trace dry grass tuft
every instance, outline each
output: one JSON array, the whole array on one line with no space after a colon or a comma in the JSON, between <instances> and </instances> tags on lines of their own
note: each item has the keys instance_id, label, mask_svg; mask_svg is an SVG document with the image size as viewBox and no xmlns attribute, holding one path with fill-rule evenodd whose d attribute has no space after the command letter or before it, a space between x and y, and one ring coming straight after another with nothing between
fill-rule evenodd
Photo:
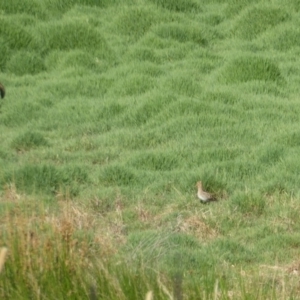
<instances>
[{"instance_id":1,"label":"dry grass tuft","mask_svg":"<svg viewBox=\"0 0 300 300\"><path fill-rule=\"evenodd\" d=\"M135 207L135 210L137 214L139 221L144 222L142 223L146 223L150 221L153 217L151 213L140 203Z\"/></svg>"},{"instance_id":2,"label":"dry grass tuft","mask_svg":"<svg viewBox=\"0 0 300 300\"><path fill-rule=\"evenodd\" d=\"M197 237L198 239L203 240L210 240L215 238L218 236L218 232L205 223L205 221L198 216L196 215L192 215L194 216L190 216L179 223L178 227L180 232L186 233L187 234L191 234Z\"/></svg>"},{"instance_id":3,"label":"dry grass tuft","mask_svg":"<svg viewBox=\"0 0 300 300\"><path fill-rule=\"evenodd\" d=\"M288 273L296 276L300 276L300 261L297 261L293 263L287 268L287 271Z\"/></svg>"},{"instance_id":4,"label":"dry grass tuft","mask_svg":"<svg viewBox=\"0 0 300 300\"><path fill-rule=\"evenodd\" d=\"M8 249L6 247L2 247L0 253L0 273L1 273L4 266L5 260L7 255Z\"/></svg>"},{"instance_id":5,"label":"dry grass tuft","mask_svg":"<svg viewBox=\"0 0 300 300\"><path fill-rule=\"evenodd\" d=\"M152 300L153 298L153 293L154 292L151 291L147 292L145 299L146 300Z\"/></svg>"},{"instance_id":6,"label":"dry grass tuft","mask_svg":"<svg viewBox=\"0 0 300 300\"><path fill-rule=\"evenodd\" d=\"M6 245L10 250L10 258L11 264L19 260L24 276L30 269L33 273L35 269L45 270L49 270L54 267L58 257L67 255L68 259L63 260L68 267L74 268L85 268L89 266L88 258L96 255L100 255L102 259L107 259L117 252L116 244L120 244L120 239L116 239L114 234L115 228L115 224L106 224L94 213L74 202L70 201L58 201L58 209L54 211L45 206L42 202L36 199L26 199L22 196L18 194L14 185L10 185L6 187L5 192L1 200L4 203L15 202L13 206L7 206L6 212L1 216L3 226L1 226L0 245ZM26 255L20 255L21 252Z\"/></svg>"},{"instance_id":7,"label":"dry grass tuft","mask_svg":"<svg viewBox=\"0 0 300 300\"><path fill-rule=\"evenodd\" d=\"M21 197L17 192L17 191L16 187L14 183L9 183L4 186L4 194L1 200L1 197L0 200L4 201L4 198L6 202L15 202L19 201Z\"/></svg>"}]
</instances>

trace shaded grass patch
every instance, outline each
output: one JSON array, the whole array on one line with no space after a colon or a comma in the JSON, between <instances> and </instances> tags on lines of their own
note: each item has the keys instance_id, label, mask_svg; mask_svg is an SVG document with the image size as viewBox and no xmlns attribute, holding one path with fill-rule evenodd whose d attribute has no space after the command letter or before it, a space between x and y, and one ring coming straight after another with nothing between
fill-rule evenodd
<instances>
[{"instance_id":1,"label":"shaded grass patch","mask_svg":"<svg viewBox=\"0 0 300 300\"><path fill-rule=\"evenodd\" d=\"M16 75L21 76L27 74L33 75L45 71L46 69L44 62L44 61L41 56L36 53L27 51L19 51L12 55L10 59L8 61L6 65L6 69L7 71L15 74Z\"/></svg>"},{"instance_id":2,"label":"shaded grass patch","mask_svg":"<svg viewBox=\"0 0 300 300\"><path fill-rule=\"evenodd\" d=\"M28 49L33 45L36 44L36 40L33 34L21 24L12 17L5 17L1 16L0 19L1 23L0 32L1 39L4 41L4 45L7 45L11 50L15 50Z\"/></svg>"},{"instance_id":3,"label":"shaded grass patch","mask_svg":"<svg viewBox=\"0 0 300 300\"><path fill-rule=\"evenodd\" d=\"M62 21L53 21L46 24L35 30L39 34L43 41L43 47L46 51L55 50L69 50L82 49L87 50L91 53L97 53L98 57L105 59L110 60L114 58L113 50L109 46L106 40L102 35L100 31L86 23L66 19Z\"/></svg>"},{"instance_id":4,"label":"shaded grass patch","mask_svg":"<svg viewBox=\"0 0 300 300\"><path fill-rule=\"evenodd\" d=\"M252 56L244 56L234 59L225 66L221 73L220 78L221 81L227 83L233 83L246 82L254 80L265 81L273 81L279 83L285 82L280 70L276 63L267 58Z\"/></svg>"},{"instance_id":5,"label":"shaded grass patch","mask_svg":"<svg viewBox=\"0 0 300 300\"><path fill-rule=\"evenodd\" d=\"M150 0L150 1L163 8L167 9L171 11L180 12L199 12L202 10L201 9L200 5L196 2L192 0Z\"/></svg>"},{"instance_id":6,"label":"shaded grass patch","mask_svg":"<svg viewBox=\"0 0 300 300\"><path fill-rule=\"evenodd\" d=\"M100 182L106 185L135 185L140 181L140 177L134 171L129 168L124 166L115 165L111 165L106 167L101 171L99 178Z\"/></svg>"},{"instance_id":7,"label":"shaded grass patch","mask_svg":"<svg viewBox=\"0 0 300 300\"><path fill-rule=\"evenodd\" d=\"M45 18L47 15L46 11L43 8L43 6L40 1L34 0L12 0L8 2L6 1L1 1L0 6L0 10L2 10L8 14L14 14L18 13L23 14L25 13L39 18Z\"/></svg>"},{"instance_id":8,"label":"shaded grass patch","mask_svg":"<svg viewBox=\"0 0 300 300\"><path fill-rule=\"evenodd\" d=\"M15 150L20 151L24 151L32 149L37 147L49 145L47 140L41 133L29 131L18 136L13 140L11 145Z\"/></svg>"},{"instance_id":9,"label":"shaded grass patch","mask_svg":"<svg viewBox=\"0 0 300 300\"><path fill-rule=\"evenodd\" d=\"M200 45L203 46L207 45L207 39L206 39L204 34L204 30L200 30L202 29L198 27L192 27L191 25L187 26L176 24L171 24L173 23L169 24L163 24L158 27L155 31L158 36L165 39L173 39L179 42L184 43L190 41Z\"/></svg>"},{"instance_id":10,"label":"shaded grass patch","mask_svg":"<svg viewBox=\"0 0 300 300\"><path fill-rule=\"evenodd\" d=\"M17 188L31 194L37 193L54 194L62 191L70 195L74 196L78 194L79 190L79 185L89 182L89 177L87 171L82 168L83 167L75 166L58 167L51 165L38 165L28 164L21 167L14 172L8 172L3 180L4 180L3 184L7 183L14 182Z\"/></svg>"}]
</instances>

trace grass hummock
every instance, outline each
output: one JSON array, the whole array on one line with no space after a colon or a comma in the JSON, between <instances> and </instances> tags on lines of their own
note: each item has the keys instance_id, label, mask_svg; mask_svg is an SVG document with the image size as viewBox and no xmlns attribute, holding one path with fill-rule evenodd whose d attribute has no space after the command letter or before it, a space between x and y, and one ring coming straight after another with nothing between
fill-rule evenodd
<instances>
[{"instance_id":1,"label":"grass hummock","mask_svg":"<svg viewBox=\"0 0 300 300\"><path fill-rule=\"evenodd\" d=\"M181 0L65 0L13 0L0 2L0 81L5 88L5 97L0 102L0 217L1 223L0 246L0 299L299 299L300 236L299 209L299 157L300 137L298 121L300 113L299 99L299 1L292 0L264 2L259 1ZM218 201L202 205L196 195L198 181L202 181L204 190L217 196Z\"/></svg>"}]
</instances>

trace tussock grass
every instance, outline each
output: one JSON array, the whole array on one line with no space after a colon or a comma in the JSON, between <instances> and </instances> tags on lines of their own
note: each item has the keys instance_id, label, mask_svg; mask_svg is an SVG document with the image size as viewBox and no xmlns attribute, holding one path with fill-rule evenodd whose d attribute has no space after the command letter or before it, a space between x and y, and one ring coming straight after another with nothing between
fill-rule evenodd
<instances>
[{"instance_id":1,"label":"tussock grass","mask_svg":"<svg viewBox=\"0 0 300 300\"><path fill-rule=\"evenodd\" d=\"M0 214L1 222L0 246L8 250L0 277L0 299L145 299L146 295L156 299L299 299L299 166L299 71L298 52L299 2L290 0L269 2L208 0L200 2L189 0L132 0L118 1L69 0L23 1L14 0L0 4L0 80L7 92L0 105ZM218 201L204 205L197 200L195 183L200 180L204 183L205 190L216 194Z\"/></svg>"},{"instance_id":2,"label":"tussock grass","mask_svg":"<svg viewBox=\"0 0 300 300\"><path fill-rule=\"evenodd\" d=\"M1 37L3 41L3 43L1 43L1 49L2 49L7 45L8 49L13 50L19 50L29 48L30 45L34 42L34 38L32 34L29 29L24 28L20 22L16 21L15 18L11 17L5 17L1 14L1 30L0 28Z\"/></svg>"},{"instance_id":3,"label":"tussock grass","mask_svg":"<svg viewBox=\"0 0 300 300\"><path fill-rule=\"evenodd\" d=\"M262 36L261 39L266 46L272 47L283 52L296 50L299 46L299 32L298 28L288 24L285 26L283 26L277 29L274 29L274 32L269 33Z\"/></svg>"},{"instance_id":4,"label":"tussock grass","mask_svg":"<svg viewBox=\"0 0 300 300\"><path fill-rule=\"evenodd\" d=\"M4 11L5 13L12 14L18 14L18 13L22 14L26 14L41 18L41 19L45 17L46 13L43 8L42 4L38 1L35 0L31 1L12 0L10 3L4 2L3 1L0 5L0 10Z\"/></svg>"},{"instance_id":5,"label":"tussock grass","mask_svg":"<svg viewBox=\"0 0 300 300\"><path fill-rule=\"evenodd\" d=\"M19 51L13 55L7 63L6 65L6 69L7 71L19 76L29 74L33 75L45 71L45 67L43 59L37 54L33 52L23 51Z\"/></svg>"},{"instance_id":6,"label":"tussock grass","mask_svg":"<svg viewBox=\"0 0 300 300\"><path fill-rule=\"evenodd\" d=\"M25 151L36 147L43 146L47 146L48 144L47 140L45 138L42 134L35 132L25 132L24 134L20 135L17 137L15 139L12 143L12 146L15 150L20 151Z\"/></svg>"},{"instance_id":7,"label":"tussock grass","mask_svg":"<svg viewBox=\"0 0 300 300\"><path fill-rule=\"evenodd\" d=\"M245 82L253 80L274 81L280 83L284 80L281 74L280 70L276 64L268 59L266 59L259 57L243 56L243 57L235 59L226 66L223 72L222 80L227 83Z\"/></svg>"},{"instance_id":8,"label":"tussock grass","mask_svg":"<svg viewBox=\"0 0 300 300\"><path fill-rule=\"evenodd\" d=\"M185 1L181 0L169 0L165 1L159 0L150 0L154 3L166 9L177 12L184 12L197 11L201 11L201 8L199 4L192 0Z\"/></svg>"},{"instance_id":9,"label":"tussock grass","mask_svg":"<svg viewBox=\"0 0 300 300\"><path fill-rule=\"evenodd\" d=\"M131 7L126 10L122 12L116 21L116 27L117 31L121 33L130 37L135 40L142 36L148 31L151 26L159 21L159 17L152 10L139 7L135 8Z\"/></svg>"},{"instance_id":10,"label":"tussock grass","mask_svg":"<svg viewBox=\"0 0 300 300\"><path fill-rule=\"evenodd\" d=\"M54 49L63 50L78 49L93 50L97 49L103 56L107 55L108 56L112 53L108 46L105 39L100 35L102 34L92 27L87 24L66 19L67 20L53 22L42 27L40 33L43 37L47 35L46 45L43 46L47 49L56 50Z\"/></svg>"},{"instance_id":11,"label":"tussock grass","mask_svg":"<svg viewBox=\"0 0 300 300\"><path fill-rule=\"evenodd\" d=\"M250 40L256 37L264 31L275 26L279 23L288 20L288 13L283 9L279 7L268 7L259 6L255 7L252 7L245 11L240 17L235 26L235 30L234 31L235 35L241 38L245 39Z\"/></svg>"},{"instance_id":12,"label":"tussock grass","mask_svg":"<svg viewBox=\"0 0 300 300\"><path fill-rule=\"evenodd\" d=\"M78 193L78 185L83 183L88 182L88 176L87 172L78 166L74 166L70 168L59 168L55 166L51 165L37 165L29 164L23 166L19 169L14 172L9 172L5 175L6 177L5 182L14 182L18 189L24 190L30 193L36 193L43 192L47 194L52 193L54 194L59 192L61 188L65 193L69 193L74 196Z\"/></svg>"},{"instance_id":13,"label":"tussock grass","mask_svg":"<svg viewBox=\"0 0 300 300\"><path fill-rule=\"evenodd\" d=\"M157 35L161 37L162 38L168 38L176 40L176 41L184 43L190 41L197 43L197 44L205 46L207 42L203 33L202 30L197 27L193 28L192 26L181 26L177 24L165 24L161 26L160 26L157 31Z\"/></svg>"}]
</instances>

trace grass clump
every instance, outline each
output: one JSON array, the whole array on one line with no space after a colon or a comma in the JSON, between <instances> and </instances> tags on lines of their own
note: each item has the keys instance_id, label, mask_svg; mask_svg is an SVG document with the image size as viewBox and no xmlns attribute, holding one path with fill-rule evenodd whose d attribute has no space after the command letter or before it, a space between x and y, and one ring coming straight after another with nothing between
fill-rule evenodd
<instances>
[{"instance_id":1,"label":"grass clump","mask_svg":"<svg viewBox=\"0 0 300 300\"><path fill-rule=\"evenodd\" d=\"M113 57L112 50L108 45L105 39L99 31L93 27L86 23L70 20L67 19L62 21L54 21L50 23L45 25L39 29L37 29L37 33L39 34L43 41L43 48L48 51L53 50L65 50L83 49L93 53L97 53L98 57L107 59Z\"/></svg>"},{"instance_id":2,"label":"grass clump","mask_svg":"<svg viewBox=\"0 0 300 300\"><path fill-rule=\"evenodd\" d=\"M284 144L289 146L290 147L299 147L300 145L300 133L297 129L296 131L289 133L285 133L284 135L280 136L277 137L277 142L281 144L284 143Z\"/></svg>"},{"instance_id":3,"label":"grass clump","mask_svg":"<svg viewBox=\"0 0 300 300\"><path fill-rule=\"evenodd\" d=\"M6 125L4 126L12 127L19 126L23 124L26 124L29 120L36 120L40 118L41 117L41 113L44 109L39 105L34 102L26 102L28 103L22 102L20 102L14 105L10 111L9 111L4 115L2 120L0 120L0 123Z\"/></svg>"},{"instance_id":4,"label":"grass clump","mask_svg":"<svg viewBox=\"0 0 300 300\"><path fill-rule=\"evenodd\" d=\"M237 210L246 216L256 215L257 216L262 215L265 211L266 203L266 199L259 194L253 193L245 193L243 194L239 193L234 196L231 200L231 206L233 211Z\"/></svg>"},{"instance_id":5,"label":"grass clump","mask_svg":"<svg viewBox=\"0 0 300 300\"><path fill-rule=\"evenodd\" d=\"M202 89L199 83L191 77L184 75L179 74L175 74L172 78L168 78L170 79L164 85L180 95L185 95L191 97L193 97L201 93ZM177 103L174 105L174 109L176 106L179 110L180 109L184 110L184 106L193 108L195 104L189 102L191 101L186 101L190 103L185 105L185 102L179 103L181 104Z\"/></svg>"},{"instance_id":6,"label":"grass clump","mask_svg":"<svg viewBox=\"0 0 300 300\"><path fill-rule=\"evenodd\" d=\"M113 165L112 165L103 169L100 175L100 181L107 185L124 185L126 186L132 184L136 184L139 180L139 178L135 172L123 166Z\"/></svg>"},{"instance_id":7,"label":"grass clump","mask_svg":"<svg viewBox=\"0 0 300 300\"><path fill-rule=\"evenodd\" d=\"M143 153L136 157L132 163L132 165L138 168L142 169L146 169L156 171L169 171L173 169L174 169L180 165L180 162L176 154L171 152L169 153L161 152L163 153L157 153L156 151L152 151L154 152Z\"/></svg>"},{"instance_id":8,"label":"grass clump","mask_svg":"<svg viewBox=\"0 0 300 300\"><path fill-rule=\"evenodd\" d=\"M281 8L269 7L262 7L256 6L258 7L252 7L245 11L239 18L237 22L233 31L236 36L243 39L251 40L255 38L260 34L266 30L275 26L279 23L287 20L289 16L288 13Z\"/></svg>"},{"instance_id":9,"label":"grass clump","mask_svg":"<svg viewBox=\"0 0 300 300\"><path fill-rule=\"evenodd\" d=\"M114 252L104 241L102 234L89 236L84 234L79 238L79 234L82 229L93 228L91 220L85 212L80 208L61 202L55 210L53 206L49 206L44 202L37 202L31 199L25 199L15 191L11 189L6 194L6 198L1 198L1 203L9 198L17 202L14 212L9 213L8 209L1 212L1 217L5 222L6 226L1 228L1 234L0 243L7 246L9 255L1 280L1 286L5 287L5 291L1 288L0 294L2 299L36 299L42 295L52 298L58 298L65 299L66 295L61 286L68 286L69 296L74 299L87 298L89 287L93 283L86 280L89 273L81 270L89 270L89 258L96 253L106 258ZM103 270L98 263L94 270L100 272L103 277ZM17 275L15 282L10 281ZM97 248L102 250L98 252ZM52 289L55 284L56 288Z\"/></svg>"},{"instance_id":10,"label":"grass clump","mask_svg":"<svg viewBox=\"0 0 300 300\"><path fill-rule=\"evenodd\" d=\"M154 80L150 76L144 75L130 74L125 78L119 81L117 85L115 85L115 87L113 91L113 93L121 96L132 96L139 95L145 93L149 90L154 87Z\"/></svg>"},{"instance_id":11,"label":"grass clump","mask_svg":"<svg viewBox=\"0 0 300 300\"><path fill-rule=\"evenodd\" d=\"M32 75L37 74L46 70L45 66L44 61L37 53L25 51L19 51L12 55L11 57L8 61L6 65L6 70L16 75L20 76L28 74Z\"/></svg>"},{"instance_id":12,"label":"grass clump","mask_svg":"<svg viewBox=\"0 0 300 300\"><path fill-rule=\"evenodd\" d=\"M171 11L180 12L184 12L199 11L201 10L201 6L200 8L199 4L192 0L165 0L167 1L161 0L149 0L151 1L157 5L163 7L161 8L167 9Z\"/></svg>"},{"instance_id":13,"label":"grass clump","mask_svg":"<svg viewBox=\"0 0 300 300\"><path fill-rule=\"evenodd\" d=\"M270 60L262 57L250 56L244 56L235 59L230 62L225 66L221 76L221 81L228 83L233 83L246 82L255 80L262 81L271 81L279 83L285 82L280 70L276 64Z\"/></svg>"},{"instance_id":14,"label":"grass clump","mask_svg":"<svg viewBox=\"0 0 300 300\"><path fill-rule=\"evenodd\" d=\"M0 61L0 67L3 71L5 69L6 61L8 60L10 51L9 45L6 43L5 39L1 37L0 40L0 51L2 55L1 54Z\"/></svg>"},{"instance_id":15,"label":"grass clump","mask_svg":"<svg viewBox=\"0 0 300 300\"><path fill-rule=\"evenodd\" d=\"M179 42L184 43L190 41L200 45L204 46L208 43L203 33L203 32L204 31L197 27L188 26L184 26L176 24L162 24L164 25L160 25L156 31L156 34L160 37L166 39L166 38L173 39Z\"/></svg>"},{"instance_id":16,"label":"grass clump","mask_svg":"<svg viewBox=\"0 0 300 300\"><path fill-rule=\"evenodd\" d=\"M31 32L16 20L12 17L8 17L0 16L1 25L0 32L1 38L4 42L3 45L7 45L8 46L10 50L16 50L27 49L31 47L29 46L35 43L35 38ZM1 48L3 47L1 44Z\"/></svg>"},{"instance_id":17,"label":"grass clump","mask_svg":"<svg viewBox=\"0 0 300 300\"><path fill-rule=\"evenodd\" d=\"M159 21L156 11L144 8L138 7L136 8L130 8L126 10L121 14L117 17L116 26L117 30L123 34L128 36L136 40L144 35L148 31L151 26Z\"/></svg>"},{"instance_id":18,"label":"grass clump","mask_svg":"<svg viewBox=\"0 0 300 300\"><path fill-rule=\"evenodd\" d=\"M210 251L212 251L219 255L224 260L231 264L246 263L254 263L258 261L259 261L259 257L255 251L252 251L238 242L228 239L220 239L212 243Z\"/></svg>"},{"instance_id":19,"label":"grass clump","mask_svg":"<svg viewBox=\"0 0 300 300\"><path fill-rule=\"evenodd\" d=\"M4 179L3 178L2 184L14 182L17 188L26 192L30 194L38 193L44 193L50 195L56 194L62 192L73 196L77 195L79 190L78 187L81 184L87 183L89 179L87 172L79 166L67 167L60 168L52 165L40 165L28 164L21 167L14 172L8 172Z\"/></svg>"},{"instance_id":20,"label":"grass clump","mask_svg":"<svg viewBox=\"0 0 300 300\"><path fill-rule=\"evenodd\" d=\"M15 150L20 151L25 151L42 146L47 146L49 142L45 138L41 133L29 131L16 137L12 142L12 146Z\"/></svg>"},{"instance_id":21,"label":"grass clump","mask_svg":"<svg viewBox=\"0 0 300 300\"><path fill-rule=\"evenodd\" d=\"M0 11L2 10L8 14L15 14L19 13L22 14L26 13L26 14L41 18L43 18L46 16L46 12L43 9L41 2L34 0L33 1L27 0L21 1L23 0L14 0L7 2L5 1L1 1L0 6Z\"/></svg>"},{"instance_id":22,"label":"grass clump","mask_svg":"<svg viewBox=\"0 0 300 300\"><path fill-rule=\"evenodd\" d=\"M284 52L287 51L292 51L300 47L300 41L299 43L300 35L300 30L297 28L293 26L287 26L285 27L275 31L270 34L263 37L262 38L264 45L273 47L273 48Z\"/></svg>"},{"instance_id":23,"label":"grass clump","mask_svg":"<svg viewBox=\"0 0 300 300\"><path fill-rule=\"evenodd\" d=\"M255 0L246 0L242 1L238 0L228 0L230 1L226 1L227 5L225 9L225 12L228 17L232 17L237 14L248 6L253 6L251 5L257 1ZM224 2L222 1L221 1L219 2Z\"/></svg>"}]
</instances>

